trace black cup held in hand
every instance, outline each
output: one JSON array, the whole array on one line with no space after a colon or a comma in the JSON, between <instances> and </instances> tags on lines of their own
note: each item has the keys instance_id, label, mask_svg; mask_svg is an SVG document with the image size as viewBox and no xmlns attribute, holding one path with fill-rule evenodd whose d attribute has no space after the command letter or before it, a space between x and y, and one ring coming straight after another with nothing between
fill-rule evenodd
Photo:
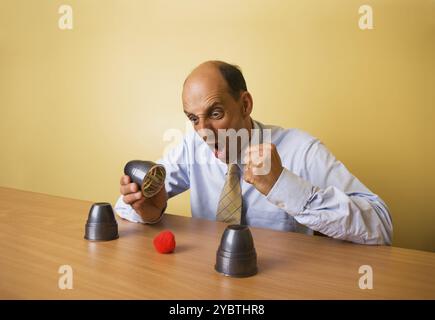
<instances>
[{"instance_id":1,"label":"black cup held in hand","mask_svg":"<svg viewBox=\"0 0 435 320\"><path fill-rule=\"evenodd\" d=\"M257 257L251 232L247 226L241 225L229 225L225 230L222 236L220 245L217 252L215 270L227 276L236 277L247 277L257 274Z\"/></svg>"},{"instance_id":2,"label":"black cup held in hand","mask_svg":"<svg viewBox=\"0 0 435 320\"><path fill-rule=\"evenodd\" d=\"M118 225L115 217L114 212L110 203L101 202L93 204L90 210L85 228L85 239L89 240L100 241L107 241L116 239L119 237L118 232Z\"/></svg>"},{"instance_id":3,"label":"black cup held in hand","mask_svg":"<svg viewBox=\"0 0 435 320\"><path fill-rule=\"evenodd\" d=\"M132 160L125 165L124 169L124 173L130 177L131 181L139 185L141 191L145 198L151 198L161 190L164 185L166 174L164 166L150 161Z\"/></svg>"}]
</instances>

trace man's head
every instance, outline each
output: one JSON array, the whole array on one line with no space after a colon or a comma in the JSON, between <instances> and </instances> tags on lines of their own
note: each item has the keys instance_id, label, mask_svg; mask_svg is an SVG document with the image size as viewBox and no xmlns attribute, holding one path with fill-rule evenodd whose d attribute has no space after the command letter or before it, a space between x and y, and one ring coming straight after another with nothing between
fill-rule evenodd
<instances>
[{"instance_id":1,"label":"man's head","mask_svg":"<svg viewBox=\"0 0 435 320\"><path fill-rule=\"evenodd\" d=\"M205 139L204 129L211 130L214 134L217 142L218 129L233 129L237 131L241 129L245 129L250 130L252 125L250 115L252 111L253 103L251 95L247 90L246 83L240 70L238 67L221 61L207 61L194 69L185 80L183 88L182 98L184 111L187 117L191 120L195 130ZM221 144L212 146L215 150L215 155L222 160L225 161L228 152L224 152L228 145Z\"/></svg>"}]
</instances>

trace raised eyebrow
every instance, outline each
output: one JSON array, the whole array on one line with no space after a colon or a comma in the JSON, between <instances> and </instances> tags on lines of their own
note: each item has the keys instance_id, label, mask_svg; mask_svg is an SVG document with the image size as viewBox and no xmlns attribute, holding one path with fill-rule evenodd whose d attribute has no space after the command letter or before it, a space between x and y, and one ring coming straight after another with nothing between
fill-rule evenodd
<instances>
[{"instance_id":1,"label":"raised eyebrow","mask_svg":"<svg viewBox=\"0 0 435 320\"><path fill-rule=\"evenodd\" d=\"M221 105L221 102L217 101L211 104L211 105L207 107L207 111L208 111L213 108L214 108L219 105Z\"/></svg>"},{"instance_id":2,"label":"raised eyebrow","mask_svg":"<svg viewBox=\"0 0 435 320\"><path fill-rule=\"evenodd\" d=\"M218 106L222 105L222 103L220 102L215 102L213 103L209 106L207 107L206 112L207 114L211 114L209 113Z\"/></svg>"},{"instance_id":3,"label":"raised eyebrow","mask_svg":"<svg viewBox=\"0 0 435 320\"><path fill-rule=\"evenodd\" d=\"M211 109L212 109L219 105L221 105L223 104L219 101L215 101L217 102L214 102L206 108L206 113L209 113ZM196 115L189 112L185 110L183 110L186 115L189 116L196 116Z\"/></svg>"}]
</instances>

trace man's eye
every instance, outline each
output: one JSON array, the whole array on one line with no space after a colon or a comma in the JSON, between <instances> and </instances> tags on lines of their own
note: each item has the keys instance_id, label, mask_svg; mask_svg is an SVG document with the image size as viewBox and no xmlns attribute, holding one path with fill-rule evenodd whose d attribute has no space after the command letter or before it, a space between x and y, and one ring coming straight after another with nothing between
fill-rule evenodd
<instances>
[{"instance_id":1,"label":"man's eye","mask_svg":"<svg viewBox=\"0 0 435 320\"><path fill-rule=\"evenodd\" d=\"M211 118L214 119L220 119L222 118L224 113L221 111L215 110L217 111L213 111L210 115Z\"/></svg>"},{"instance_id":2,"label":"man's eye","mask_svg":"<svg viewBox=\"0 0 435 320\"><path fill-rule=\"evenodd\" d=\"M189 120L195 124L198 122L198 117L192 116L191 117L190 115Z\"/></svg>"}]
</instances>

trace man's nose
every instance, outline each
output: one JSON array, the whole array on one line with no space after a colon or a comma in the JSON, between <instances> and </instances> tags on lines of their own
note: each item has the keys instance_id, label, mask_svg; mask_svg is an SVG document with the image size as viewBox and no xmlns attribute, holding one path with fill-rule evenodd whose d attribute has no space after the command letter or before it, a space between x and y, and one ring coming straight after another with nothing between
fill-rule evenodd
<instances>
[{"instance_id":1,"label":"man's nose","mask_svg":"<svg viewBox=\"0 0 435 320\"><path fill-rule=\"evenodd\" d=\"M195 128L198 133L203 140L207 142L210 138L214 139L215 137L214 131L213 128L208 119L202 118L200 119L199 119L198 123Z\"/></svg>"},{"instance_id":2,"label":"man's nose","mask_svg":"<svg viewBox=\"0 0 435 320\"><path fill-rule=\"evenodd\" d=\"M196 129L198 130L207 129L211 129L210 123L208 118L206 117L199 117L197 125L196 124Z\"/></svg>"}]
</instances>

